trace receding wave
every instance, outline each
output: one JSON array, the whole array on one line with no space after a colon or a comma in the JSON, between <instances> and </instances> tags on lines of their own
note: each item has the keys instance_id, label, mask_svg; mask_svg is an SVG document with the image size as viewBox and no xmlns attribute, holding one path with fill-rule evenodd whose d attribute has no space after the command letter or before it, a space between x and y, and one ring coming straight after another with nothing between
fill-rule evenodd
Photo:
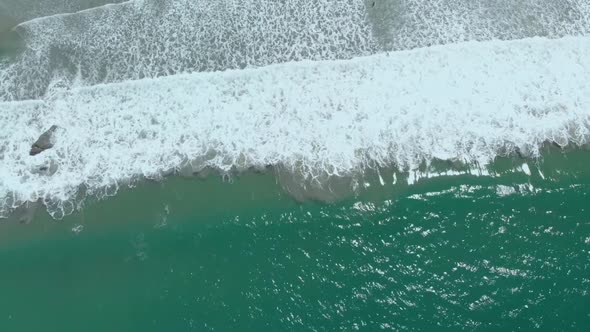
<instances>
[{"instance_id":1,"label":"receding wave","mask_svg":"<svg viewBox=\"0 0 590 332\"><path fill-rule=\"evenodd\" d=\"M114 82L202 71L218 71L304 60L332 60L371 55L379 51L401 50L473 40L516 39L539 36L553 38L590 33L590 3L585 0L316 0L143 0L96 8L67 15L57 15L33 20L19 25L17 29L27 46L17 61L9 65L0 65L0 101L34 99L43 97L53 80L72 86Z\"/></svg>"},{"instance_id":2,"label":"receding wave","mask_svg":"<svg viewBox=\"0 0 590 332\"><path fill-rule=\"evenodd\" d=\"M538 38L513 41L472 42L367 56L350 60L289 63L251 69L211 73L197 73L56 91L45 100L0 103L0 141L0 212L4 213L26 201L43 200L53 213L63 213L64 202L86 195L102 195L116 187L139 178L155 178L174 171L197 171L207 167L226 172L276 164L307 179L323 175L344 176L373 167L414 168L433 159L459 160L484 165L500 154L517 150L535 157L544 141L550 141L562 145L587 143L590 133L590 37L568 37L554 40ZM33 141L51 125L57 125L55 147L33 157L27 155Z\"/></svg>"},{"instance_id":3,"label":"receding wave","mask_svg":"<svg viewBox=\"0 0 590 332\"><path fill-rule=\"evenodd\" d=\"M17 30L23 37L28 47L17 63L0 70L0 100L17 100L37 98L43 95L51 81L59 80L73 84L89 85L198 71L215 71L265 65L289 61L346 59L371 54L377 51L366 16L363 0L342 1L338 0L292 0L286 1L248 0L198 1L190 0L147 0L102 7L70 15L62 15L38 19L19 25Z\"/></svg>"}]
</instances>

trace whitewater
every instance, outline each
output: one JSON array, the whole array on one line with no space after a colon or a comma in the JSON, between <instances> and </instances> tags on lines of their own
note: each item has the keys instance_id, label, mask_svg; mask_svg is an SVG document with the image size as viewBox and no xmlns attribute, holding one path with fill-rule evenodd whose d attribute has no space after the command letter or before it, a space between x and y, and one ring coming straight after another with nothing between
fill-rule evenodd
<instances>
[{"instance_id":1,"label":"whitewater","mask_svg":"<svg viewBox=\"0 0 590 332\"><path fill-rule=\"evenodd\" d=\"M122 2L118 0L97 0L85 5L93 8L76 12L70 10L81 9L79 1L65 0L44 0L32 7L28 0L15 8L25 7L41 11L41 16L19 24L11 30L23 44L16 61L3 63L0 57L0 101L8 101L43 98L53 81L60 81L62 85L92 85L194 72L220 71L306 60L341 60L371 55L384 51L396 51L468 41L510 40L536 37L559 38L567 36L582 36L590 34L590 2L583 0L316 0L139 0ZM91 6L117 2L102 6Z\"/></svg>"},{"instance_id":2,"label":"whitewater","mask_svg":"<svg viewBox=\"0 0 590 332\"><path fill-rule=\"evenodd\" d=\"M177 172L185 174L212 167L223 173L276 165L307 178L351 175L368 168L387 167L410 170L435 159L455 160L486 165L497 156L517 152L537 158L543 142L554 142L562 146L588 144L590 134L590 37L567 37L558 39L533 38L509 41L468 42L378 54L346 60L288 62L254 69L193 73L67 89L57 89L41 100L0 102L0 182L0 216L25 202L43 201L52 215L64 215L75 209L72 203L87 195L102 196L143 178L156 178ZM28 154L31 145L42 132L54 124L58 126L55 147L31 158Z\"/></svg>"}]
</instances>

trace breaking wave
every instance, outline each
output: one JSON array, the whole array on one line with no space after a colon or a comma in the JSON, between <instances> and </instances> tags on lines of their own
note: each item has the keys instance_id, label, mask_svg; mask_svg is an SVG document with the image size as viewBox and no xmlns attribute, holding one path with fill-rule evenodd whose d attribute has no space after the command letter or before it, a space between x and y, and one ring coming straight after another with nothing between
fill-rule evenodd
<instances>
[{"instance_id":1,"label":"breaking wave","mask_svg":"<svg viewBox=\"0 0 590 332\"><path fill-rule=\"evenodd\" d=\"M270 165L279 166L306 179L322 176L347 176L368 168L393 166L408 170L435 159L458 160L486 165L497 155L516 151L535 157L543 143L549 141L562 145L589 143L590 132L590 37L567 37L559 39L536 38L512 41L471 42L379 54L347 60L293 62L253 69L187 74L69 89L57 89L43 100L0 103L0 162L0 216L27 201L43 200L51 213L58 216L72 211L67 203L86 195L103 195L120 185L142 178L157 178L172 172L196 172L207 167L226 172ZM52 124L58 125L55 147L33 157L28 155L31 143Z\"/></svg>"}]
</instances>

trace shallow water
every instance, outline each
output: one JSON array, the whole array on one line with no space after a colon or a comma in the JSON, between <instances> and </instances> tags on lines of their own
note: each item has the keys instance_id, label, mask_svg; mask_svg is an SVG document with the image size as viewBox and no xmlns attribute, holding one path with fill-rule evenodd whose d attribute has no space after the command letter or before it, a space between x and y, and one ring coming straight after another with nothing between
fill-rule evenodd
<instances>
[{"instance_id":1,"label":"shallow water","mask_svg":"<svg viewBox=\"0 0 590 332\"><path fill-rule=\"evenodd\" d=\"M28 225L1 224L2 301L0 327L4 330L34 330L51 325L54 331L152 330L211 331L308 330L465 330L530 329L582 331L590 322L588 309L590 237L589 203L590 175L585 166L589 154L582 152L548 159L562 170L546 176L547 180L517 172L500 177L458 176L419 180L414 186L377 188L334 204L298 203L285 194L269 175L252 175L235 178L231 184L215 177L207 180L172 178L162 182L146 183L101 202L89 204L84 212L54 223L42 217Z\"/></svg>"}]
</instances>

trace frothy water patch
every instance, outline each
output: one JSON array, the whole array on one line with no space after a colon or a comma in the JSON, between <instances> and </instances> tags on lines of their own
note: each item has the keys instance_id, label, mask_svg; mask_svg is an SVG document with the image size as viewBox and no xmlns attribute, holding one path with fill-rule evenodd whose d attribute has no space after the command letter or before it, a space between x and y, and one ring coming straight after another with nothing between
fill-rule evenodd
<instances>
[{"instance_id":1,"label":"frothy water patch","mask_svg":"<svg viewBox=\"0 0 590 332\"><path fill-rule=\"evenodd\" d=\"M369 3L368 10L370 19L375 25L375 34L386 49L400 50L472 40L490 40L497 39L508 40L539 36L553 38L575 35L584 35L590 33L590 3L586 0L424 0L365 0Z\"/></svg>"},{"instance_id":2,"label":"frothy water patch","mask_svg":"<svg viewBox=\"0 0 590 332\"><path fill-rule=\"evenodd\" d=\"M4 215L11 207L40 199L56 214L75 209L71 202L87 195L113 195L118 187L138 178L157 178L175 171L198 171L208 167L224 172L277 165L307 181L361 174L368 168L389 167L410 170L433 160L456 160L486 165L496 156L517 151L524 155L536 157L544 141L557 142L560 146L588 143L590 129L590 37L570 37L554 40L537 38L517 41L472 42L371 56L344 61L302 62L218 73L197 73L60 91L43 101L0 103L0 141L0 210ZM58 124L54 147L34 157L29 156L30 145L52 124Z\"/></svg>"},{"instance_id":3,"label":"frothy water patch","mask_svg":"<svg viewBox=\"0 0 590 332\"><path fill-rule=\"evenodd\" d=\"M289 61L346 59L375 53L377 49L367 17L363 0L288 0L220 0L212 1L190 0L147 0L97 8L70 15L61 15L34 20L20 25L17 30L25 37L28 48L18 61L0 70L0 100L34 99L44 95L51 81L59 80L69 85L89 85L200 71L218 71L261 66Z\"/></svg>"},{"instance_id":4,"label":"frothy water patch","mask_svg":"<svg viewBox=\"0 0 590 332\"><path fill-rule=\"evenodd\" d=\"M143 0L99 7L71 14L39 18L19 25L17 30L25 39L27 47L18 60L10 65L0 64L0 101L34 99L45 95L53 80L71 86L89 85L201 71L218 71L260 66L291 61L348 59L388 50L401 50L473 40L516 39L539 36L554 38L590 33L590 4L584 0L349 0L271 0ZM100 5L107 1L97 0Z\"/></svg>"}]
</instances>

